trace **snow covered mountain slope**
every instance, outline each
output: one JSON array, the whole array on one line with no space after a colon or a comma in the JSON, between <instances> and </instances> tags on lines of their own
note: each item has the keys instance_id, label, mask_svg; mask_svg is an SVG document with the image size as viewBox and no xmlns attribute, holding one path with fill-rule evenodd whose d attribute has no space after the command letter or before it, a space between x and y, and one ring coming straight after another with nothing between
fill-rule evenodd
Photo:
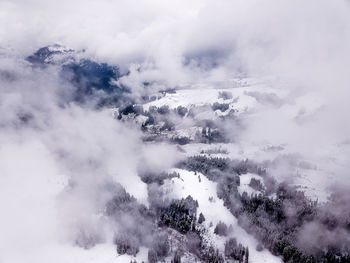
<instances>
[{"instance_id":1,"label":"snow covered mountain slope","mask_svg":"<svg viewBox=\"0 0 350 263\"><path fill-rule=\"evenodd\" d=\"M290 182L303 188L309 197L323 201L327 201L327 183L331 177L331 170L324 170L307 156L295 156L302 154L291 142L273 138L247 137L245 127L255 122L261 123L267 114L274 111L279 111L287 120L286 125L301 121L317 113L324 106L324 102L314 94L305 94L291 102L286 91L280 88L273 88L266 83L250 79L238 79L224 85L220 82L219 88L211 85L194 85L191 89L185 88L170 92L164 92L153 96L153 100L140 105L143 111L133 110L128 114L148 132L154 135L146 138L147 141L164 137L176 143L180 143L188 156L207 152L211 152L210 156L217 156L242 159L251 159L261 162L272 161L278 158L286 158L291 155L300 165L294 166L293 178L294 182ZM221 147L225 149L224 153L214 151ZM324 152L325 156L331 156L331 152ZM324 180L312 180L315 176ZM308 167L302 166L309 161ZM124 116L123 110L118 116ZM287 180L283 176L280 181ZM261 125L261 129L267 128ZM327 168L332 164L328 163Z\"/></svg>"},{"instance_id":2,"label":"snow covered mountain slope","mask_svg":"<svg viewBox=\"0 0 350 263\"><path fill-rule=\"evenodd\" d=\"M223 0L0 0L0 263L319 263L350 263L350 106L350 0Z\"/></svg>"},{"instance_id":3,"label":"snow covered mountain slope","mask_svg":"<svg viewBox=\"0 0 350 263\"><path fill-rule=\"evenodd\" d=\"M177 199L180 198L185 198L190 195L198 201L198 213L202 213L206 219L204 223L205 226L208 230L207 237L223 254L225 249L225 241L229 240L230 237L239 237L239 241L251 248L250 250L250 258L251 262L272 262L282 262L280 258L273 256L268 250L259 251L255 250L259 243L254 238L238 225L237 220L224 205L223 200L217 197L216 188L216 183L209 181L202 173L189 172L185 170L176 169L170 171L179 173L180 176L172 179L164 184L169 196ZM220 221L233 228L231 233L226 237L217 236L214 232L215 227Z\"/></svg>"},{"instance_id":4,"label":"snow covered mountain slope","mask_svg":"<svg viewBox=\"0 0 350 263\"><path fill-rule=\"evenodd\" d=\"M293 231L287 227L277 225L269 229L275 220L283 221L278 213L287 214L281 217L293 218L300 213L312 214L315 209L324 209L332 198L331 181L339 179L334 172L342 168L336 164L341 161L341 154L333 155L331 149L319 153L311 152L300 144L289 140L284 141L285 136L267 134L263 122L268 115L271 120L265 124L279 127L284 124L293 132L300 133L325 106L325 100L315 94L301 94L293 98L282 89L273 88L267 84L249 84L248 80L237 80L232 87L228 84L223 88L207 85L200 88L183 88L163 92L153 96L152 100L139 104L142 110L136 109L126 114L118 109L119 119L126 121L140 120L140 115L144 117L140 124L145 134L154 134L144 140L148 143L167 142L173 144L177 144L186 161L178 166L181 170L175 169L168 171L179 175L166 179L161 187L168 198L180 199L189 196L198 201L197 213L201 213L207 219L203 224L206 230L205 240L216 247L229 261L230 255L230 238L234 238L250 249L249 258L252 262L280 262L288 257L287 248L278 253L279 240L272 248L266 245L275 241L263 241L265 249L261 246L261 239L269 239L275 235L270 232ZM289 195L287 203L283 204L282 210L273 216L265 215L259 218L260 213L270 213L268 206L278 206ZM223 237L213 232L221 223L231 227L229 234ZM300 234L293 233L288 241L280 241L292 245ZM256 137L249 135L250 126L255 128ZM235 179L229 177L230 170L240 177ZM275 126L273 118L275 111L279 112L275 121L280 123ZM237 179L238 183L231 189L232 180ZM262 137L256 129L256 123L261 130ZM256 204L265 200L262 207ZM282 259L273 254L282 255ZM343 146L333 146L338 149ZM298 222L294 227L299 228ZM332 156L337 156L335 161ZM305 209L310 211L300 212Z\"/></svg>"},{"instance_id":5,"label":"snow covered mountain slope","mask_svg":"<svg viewBox=\"0 0 350 263\"><path fill-rule=\"evenodd\" d=\"M0 68L3 95L0 99L0 109L7 113L0 120L0 167L4 175L0 178L2 185L6 185L1 203L7 212L3 218L7 224L18 225L18 233L12 228L2 228L6 236L15 236L0 243L0 247L13 246L0 255L0 261L19 262L26 258L31 262L48 262L51 255L58 255L53 262L107 262L111 263L146 262L260 263L281 262L345 262L349 259L348 246L349 216L343 212L348 203L345 189L332 189L347 166L348 143L328 140L328 147L318 148L320 138L314 132L315 121L327 105L325 98L311 93L291 93L276 81L266 79L238 78L225 81L195 83L163 90L148 90L140 96L130 87L124 86L123 79L131 73L121 76L117 67L85 58L85 54L57 46L47 46L25 59L7 58L15 66ZM40 103L23 85L37 88L42 95ZM39 236L36 215L40 215L49 221L38 221L46 231ZM23 209L20 204L28 202L37 204ZM28 213L25 224L20 222L22 213ZM16 184L19 191L16 195L11 192ZM41 249L37 249L30 243L35 240ZM16 242L16 237L24 236L23 242ZM323 242L312 240L313 235ZM22 254L13 252L21 248ZM6 201L6 196L11 196L11 201ZM30 209L36 212L32 217Z\"/></svg>"}]
</instances>

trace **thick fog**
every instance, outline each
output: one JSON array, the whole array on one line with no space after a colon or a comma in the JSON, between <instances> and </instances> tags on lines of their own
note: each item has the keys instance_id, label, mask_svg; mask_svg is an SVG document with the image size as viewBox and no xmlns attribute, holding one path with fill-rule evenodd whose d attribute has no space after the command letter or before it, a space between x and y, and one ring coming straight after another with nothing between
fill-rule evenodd
<instances>
[{"instance_id":1,"label":"thick fog","mask_svg":"<svg viewBox=\"0 0 350 263\"><path fill-rule=\"evenodd\" d=\"M23 59L41 47L57 43L79 51L84 50L87 57L119 66L122 72L130 72L119 81L130 87L135 100L144 93L142 82L150 82L148 89L158 90L169 87L187 87L197 83L225 82L235 77L268 78L271 86L283 90L283 105L266 105L259 113L244 120L244 130L239 137L242 141L287 145L292 152L299 153L338 175L333 182L348 183L350 124L348 114L350 107L348 102L350 77L347 71L350 67L350 3L345 0L294 0L236 0L232 1L196 0L191 1L133 0L48 0L0 0L0 205L1 209L0 232L0 262L84 262L84 252L73 246L81 229L98 232L107 244L112 237L107 234L111 225L99 215L111 193L103 190L108 182L118 182L141 203L147 205L147 187L137 175L141 167L157 171L169 168L180 158L175 146L166 145L150 146L142 143L141 132L131 125L116 121L108 109L98 110L88 105L80 105L70 101L74 87L62 81L55 65L44 69L32 67ZM309 225L307 230L312 234L317 226ZM299 111L293 112L294 106L300 104ZM66 258L67 253L74 256Z\"/></svg>"},{"instance_id":2,"label":"thick fog","mask_svg":"<svg viewBox=\"0 0 350 263\"><path fill-rule=\"evenodd\" d=\"M59 96L63 88L69 94L73 87L60 81L56 69L34 69L24 62L15 58L2 58L1 72L4 76L1 80L0 158L1 182L1 236L0 245L2 253L1 258L4 262L21 262L26 258L30 262L50 260L60 262L68 260L63 258L52 259L53 255L66 254L71 252L60 252L61 246L67 243L73 245L80 231L96 231L104 240L109 237L104 235L104 230L107 226L100 215L103 211L106 201L112 197L113 192L107 190L108 184L118 182L141 203L147 205L147 187L136 174L140 166L155 170L169 168L177 159L177 153L172 146L146 146L141 143L139 131L132 127L123 126L114 119L110 110L97 111L92 108L80 106L66 101L67 96ZM162 161L155 157L162 155Z\"/></svg>"}]
</instances>

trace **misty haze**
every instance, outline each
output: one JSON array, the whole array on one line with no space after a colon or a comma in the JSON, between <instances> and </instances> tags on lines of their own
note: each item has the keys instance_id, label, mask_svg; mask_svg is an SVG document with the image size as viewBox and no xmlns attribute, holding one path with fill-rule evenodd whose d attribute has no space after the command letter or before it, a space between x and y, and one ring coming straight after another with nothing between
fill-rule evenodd
<instances>
[{"instance_id":1,"label":"misty haze","mask_svg":"<svg viewBox=\"0 0 350 263\"><path fill-rule=\"evenodd\" d=\"M0 263L253 263L350 263L350 60L350 0L59 0L0 0Z\"/></svg>"}]
</instances>

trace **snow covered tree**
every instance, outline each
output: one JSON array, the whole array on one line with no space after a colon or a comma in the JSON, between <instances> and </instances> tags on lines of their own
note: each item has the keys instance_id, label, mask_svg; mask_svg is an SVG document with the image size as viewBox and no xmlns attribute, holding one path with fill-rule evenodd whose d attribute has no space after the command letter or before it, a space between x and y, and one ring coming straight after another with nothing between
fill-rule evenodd
<instances>
[{"instance_id":1,"label":"snow covered tree","mask_svg":"<svg viewBox=\"0 0 350 263\"><path fill-rule=\"evenodd\" d=\"M201 213L199 214L198 223L201 224L205 221L205 218L203 214Z\"/></svg>"}]
</instances>

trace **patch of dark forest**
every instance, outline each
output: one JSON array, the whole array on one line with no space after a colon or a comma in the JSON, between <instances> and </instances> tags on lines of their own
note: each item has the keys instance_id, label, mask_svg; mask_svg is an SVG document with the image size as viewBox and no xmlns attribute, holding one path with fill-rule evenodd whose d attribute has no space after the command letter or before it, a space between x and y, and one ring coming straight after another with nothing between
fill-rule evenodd
<instances>
[{"instance_id":1,"label":"patch of dark forest","mask_svg":"<svg viewBox=\"0 0 350 263\"><path fill-rule=\"evenodd\" d=\"M310 263L329 262L350 262L350 244L348 239L350 231L350 212L344 213L343 209L347 207L346 203L350 201L346 194L333 194L327 203L321 204L306 197L304 193L285 183L278 184L269 176L265 167L249 160L241 161L231 160L227 158L211 158L203 156L194 156L179 164L180 168L203 173L209 179L218 183L217 189L218 197L224 200L224 204L238 219L239 224L249 233L255 236L265 248L269 249L273 254L282 256L285 262L306 262ZM239 175L249 173L259 174L263 178L265 189L257 179L251 179L250 186L260 191L260 194L248 195L245 191L241 196L237 190L240 184ZM306 235L310 235L315 238L311 240Z\"/></svg>"},{"instance_id":2,"label":"patch of dark forest","mask_svg":"<svg viewBox=\"0 0 350 263\"><path fill-rule=\"evenodd\" d=\"M159 107L151 106L148 110L144 110L141 105L132 104L119 108L119 114L117 115L117 119L122 120L134 119L140 116L145 117L146 120L142 123L140 128L144 132L143 141L166 141L177 144L182 145L190 143L228 143L232 134L232 130L225 126L228 120L236 120L234 116L234 111L226 116L219 117L214 120L199 120L195 117L201 112L215 110L223 106L225 111L230 105L214 103L213 105L195 106L188 108L181 106L171 110L167 105ZM197 127L198 129L193 139L185 135L177 135L176 132L184 121L185 119L191 122L193 127Z\"/></svg>"},{"instance_id":3,"label":"patch of dark forest","mask_svg":"<svg viewBox=\"0 0 350 263\"><path fill-rule=\"evenodd\" d=\"M116 188L114 197L107 203L105 213L109 218L115 221L117 227L114 240L118 254L126 254L135 256L138 253L141 246L149 248L148 257L148 262L153 263L158 262L163 260L167 257L171 257L173 262L181 262L181 258L186 255L198 261L207 262L225 262L225 258L239 260L239 262L248 262L249 254L249 249L237 243L236 239L231 239L226 245L227 254L221 255L217 249L208 243L205 239L206 230L202 224L205 220L203 214L197 214L198 202L190 196L179 200L169 200L159 188L157 182L153 182L148 185L149 200L150 204L149 208L143 205L137 203L136 199L125 191L122 187L118 186ZM223 225L221 223L216 226L215 232L219 235L227 235L229 230L223 230ZM87 239L86 242L91 245L91 239ZM80 245L82 245L84 239L80 238Z\"/></svg>"},{"instance_id":4,"label":"patch of dark forest","mask_svg":"<svg viewBox=\"0 0 350 263\"><path fill-rule=\"evenodd\" d=\"M282 257L285 262L349 262L349 244L346 239L346 235L350 230L350 217L344 213L340 213L339 208L344 207L346 201L341 196L333 196L328 203L320 204L307 198L304 193L284 183L278 184L268 175L267 168L248 160L240 161L223 158L211 158L203 156L193 156L178 164L180 168L205 174L209 179L218 183L217 188L218 197L224 200L224 204L238 219L239 224L260 242L257 248L250 248L260 250L267 249L274 254ZM147 174L141 176L142 180L148 184L148 193L149 207L137 203L136 199L119 186L114 192L113 196L107 204L105 214L116 222L115 241L117 252L121 254L136 255L141 246L149 248L148 258L149 262L156 262L171 257L173 262L181 262L181 258L185 256L206 262L228 262L232 261L249 262L249 249L232 238L227 240L223 254L206 241L206 228L202 225L205 220L204 214L197 214L198 202L190 196L184 199L177 200L169 199L159 187L166 180L180 176L176 173L160 173L159 175ZM251 180L250 186L261 192L250 196L246 193L239 195L240 174L253 173L258 174L262 177L263 183L256 179ZM229 236L233 228L221 222L215 226L215 234L222 236ZM305 239L310 234L319 239L316 243ZM85 237L87 245L92 240ZM84 236L80 241L80 245L84 244ZM316 228L307 229L310 225Z\"/></svg>"}]
</instances>

